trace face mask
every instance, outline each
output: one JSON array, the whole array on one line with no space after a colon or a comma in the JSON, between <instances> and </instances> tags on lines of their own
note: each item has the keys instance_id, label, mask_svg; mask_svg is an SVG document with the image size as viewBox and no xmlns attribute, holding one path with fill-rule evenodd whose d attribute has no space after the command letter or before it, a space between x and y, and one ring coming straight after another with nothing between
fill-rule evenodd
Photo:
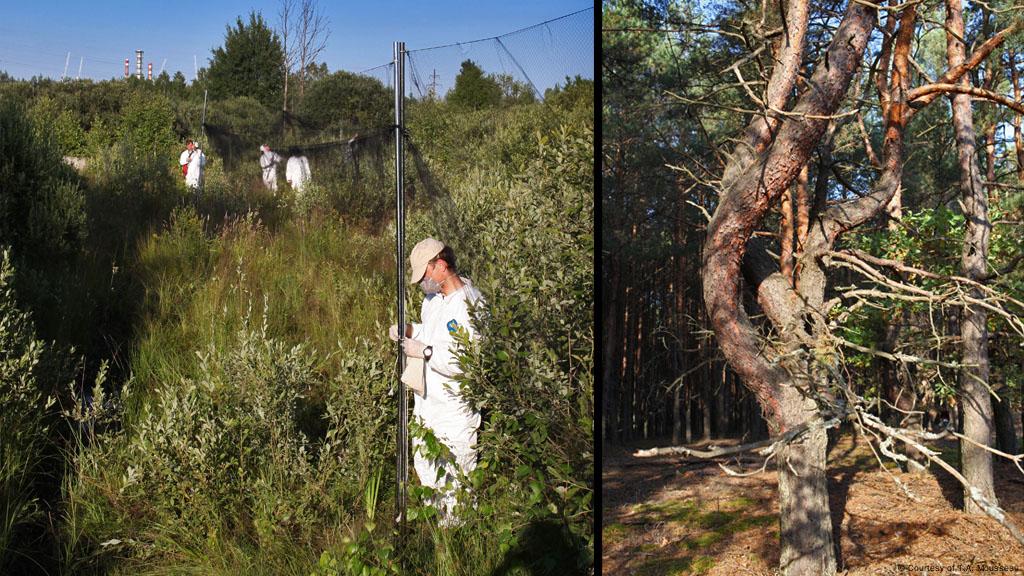
<instances>
[{"instance_id":1,"label":"face mask","mask_svg":"<svg viewBox=\"0 0 1024 576\"><path fill-rule=\"evenodd\" d=\"M418 284L425 295L430 296L436 294L440 291L441 287L440 283L428 277L426 277Z\"/></svg>"}]
</instances>

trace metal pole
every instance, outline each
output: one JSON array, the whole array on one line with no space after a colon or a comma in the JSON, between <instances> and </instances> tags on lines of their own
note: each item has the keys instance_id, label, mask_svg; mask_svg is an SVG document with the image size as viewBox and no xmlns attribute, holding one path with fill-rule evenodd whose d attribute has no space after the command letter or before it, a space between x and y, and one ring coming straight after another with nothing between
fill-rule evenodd
<instances>
[{"instance_id":1,"label":"metal pole","mask_svg":"<svg viewBox=\"0 0 1024 576\"><path fill-rule=\"evenodd\" d=\"M208 90L204 90L204 101L202 113L201 126L202 140L205 145L205 119L207 104L207 100Z\"/></svg>"},{"instance_id":2,"label":"metal pole","mask_svg":"<svg viewBox=\"0 0 1024 576\"><path fill-rule=\"evenodd\" d=\"M405 337L405 322L404 235L404 144L403 140L404 120L404 65L405 47L404 42L394 42L394 76L396 196L396 278L397 308L399 332L399 375L404 371L406 360L401 347ZM396 469L396 496L400 527L404 529L406 521L408 470L408 396L404 383L398 382L398 427Z\"/></svg>"}]
</instances>

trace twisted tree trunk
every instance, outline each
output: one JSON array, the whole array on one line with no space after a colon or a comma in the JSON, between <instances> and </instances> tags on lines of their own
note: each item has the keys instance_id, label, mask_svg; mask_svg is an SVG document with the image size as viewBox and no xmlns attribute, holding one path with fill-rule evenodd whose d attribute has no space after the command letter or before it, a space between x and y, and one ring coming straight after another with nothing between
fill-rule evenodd
<instances>
[{"instance_id":1,"label":"twisted tree trunk","mask_svg":"<svg viewBox=\"0 0 1024 576\"><path fill-rule=\"evenodd\" d=\"M779 272L778 265L752 235L807 161L845 96L877 18L877 6L866 2L850 2L823 59L817 63L809 84L815 88L804 92L785 116L774 111L785 109L785 95L791 93L802 51L807 20L807 2L793 0L787 5L784 48L779 53L765 96L766 114L750 122L723 173L718 205L709 225L704 252L703 289L706 308L719 345L727 361L758 400L774 436L803 425L810 432L782 450L779 469L782 531L781 566L784 575L834 574L836 569L828 507L825 471L827 443L822 408L832 406L826 374L837 370L835 354L829 350L830 334L824 300L827 261L838 236L884 213L899 193L903 162L903 134L915 112L951 89L945 83L957 81L1024 23L1015 23L981 44L969 59L945 72L935 84L910 90L909 60L918 3L901 3L898 15L891 13L881 61L883 74L878 74L885 129L880 176L866 195L824 209L814 217L795 267L795 287ZM757 296L757 302L780 340L765 347L743 306L741 275ZM886 53L892 55L892 69L889 73Z\"/></svg>"},{"instance_id":2,"label":"twisted tree trunk","mask_svg":"<svg viewBox=\"0 0 1024 576\"><path fill-rule=\"evenodd\" d=\"M748 241L769 210L803 169L848 88L876 18L876 9L852 1L824 58L816 67L810 83L817 89L805 91L791 111L799 116L785 120L773 112L752 122L725 169L718 207L710 223L704 255L704 297L709 317L726 360L757 398L774 435L810 423L810 431L782 450L779 469L781 536L781 569L787 576L835 574L836 566L825 473L827 436L823 427L813 425L823 420L816 404L806 392L824 384L812 381L817 371L807 365L807 355L794 355L795 361L778 362L783 349L765 355L742 303L740 278ZM791 283L772 264L764 267L764 251L755 249L747 273L760 303L790 349L806 346L809 339L799 337L807 318ZM785 40L767 89L766 103L770 109L783 109L795 81L805 43L808 2L793 0L787 5ZM818 262L805 263L797 283L806 292L824 293L824 275Z\"/></svg>"}]
</instances>

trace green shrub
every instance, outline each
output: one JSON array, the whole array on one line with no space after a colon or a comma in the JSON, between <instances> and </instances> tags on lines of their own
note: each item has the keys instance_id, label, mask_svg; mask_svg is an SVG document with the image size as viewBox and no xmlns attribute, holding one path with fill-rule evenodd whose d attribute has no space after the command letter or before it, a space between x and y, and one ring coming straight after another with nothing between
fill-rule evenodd
<instances>
[{"instance_id":1,"label":"green shrub","mask_svg":"<svg viewBox=\"0 0 1024 576\"><path fill-rule=\"evenodd\" d=\"M113 145L90 178L92 221L106 238L120 239L119 262L137 287L140 304L131 342L130 385L118 400L121 420L78 454L65 484L66 572L177 573L578 573L592 563L593 228L592 114L574 110L584 122L559 122L550 108L536 103L476 113L436 103L415 105L410 130L442 194L415 196L406 234L411 243L430 233L454 246L462 269L480 286L488 302L479 345L464 348L465 390L484 412L479 469L465 482L473 489L462 497L475 503L461 528L438 529L412 485L410 506L418 512L399 548L391 544L396 408L396 348L385 336L394 305L394 228L380 232L377 225L392 218L390 182L346 183L344 173L325 170L307 199L263 191L253 162L232 168L212 157L205 189L197 205L188 202L171 158L164 167ZM382 470L375 500L365 498L370 470ZM414 316L421 297L414 292L408 305Z\"/></svg>"},{"instance_id":2,"label":"green shrub","mask_svg":"<svg viewBox=\"0 0 1024 576\"><path fill-rule=\"evenodd\" d=\"M77 250L85 234L84 200L74 172L63 163L60 150L53 139L46 132L37 130L28 119L23 106L4 98L0 103L0 190L0 244L11 246L14 262L48 260L66 258Z\"/></svg>"},{"instance_id":3,"label":"green shrub","mask_svg":"<svg viewBox=\"0 0 1024 576\"><path fill-rule=\"evenodd\" d=\"M471 478L479 515L469 525L494 532L490 547L474 543L471 537L454 536L460 554L504 562L519 558L543 573L577 572L593 562L592 476L593 472L593 130L588 124L546 129L547 120L539 111L513 110L499 121L498 138L473 149L473 135L462 145L487 157L491 148L508 147L515 160L466 167L462 177L449 179L449 198L411 219L406 230L411 242L432 234L453 246L459 258L460 271L470 276L488 299L480 324L481 344L464 343L462 390L482 411L485 419L479 438L480 461ZM468 116L452 119L448 125L458 133ZM474 115L465 129L476 130ZM432 146L423 152L433 159L435 150Z\"/></svg>"},{"instance_id":4,"label":"green shrub","mask_svg":"<svg viewBox=\"0 0 1024 576\"><path fill-rule=\"evenodd\" d=\"M350 137L356 134L367 134L393 123L392 94L380 81L372 77L339 71L319 80L310 87L300 105L299 112L305 121L334 133L340 132Z\"/></svg>"},{"instance_id":5,"label":"green shrub","mask_svg":"<svg viewBox=\"0 0 1024 576\"><path fill-rule=\"evenodd\" d=\"M9 564L22 554L17 543L18 529L31 521L40 513L34 475L39 473L47 444L48 424L45 412L50 405L50 399L44 400L39 381L40 366L46 346L35 338L33 324L28 313L19 310L11 283L14 272L10 262L9 252L5 250L0 261L0 407L0 489L0 572L5 572Z\"/></svg>"},{"instance_id":6,"label":"green shrub","mask_svg":"<svg viewBox=\"0 0 1024 576\"><path fill-rule=\"evenodd\" d=\"M578 568L592 562L593 386L593 260L592 131L563 128L551 135L538 137L536 155L524 173L504 175L477 195L467 194L460 205L458 225L446 227L475 235L458 238L476 271L477 281L489 298L480 347L469 347L463 359L463 390L484 411L487 421L480 439L481 465L475 481L493 499L519 504L523 523L535 527L553 520L567 528L569 549L550 551L553 556L578 553L576 559L548 558Z\"/></svg>"},{"instance_id":7,"label":"green shrub","mask_svg":"<svg viewBox=\"0 0 1024 576\"><path fill-rule=\"evenodd\" d=\"M36 100L29 113L38 131L43 138L53 137L55 148L63 155L81 155L86 149L86 135L75 112L61 105L53 98L49 96L44 96Z\"/></svg>"},{"instance_id":8,"label":"green shrub","mask_svg":"<svg viewBox=\"0 0 1024 576\"><path fill-rule=\"evenodd\" d=\"M175 114L171 101L161 94L152 94L136 91L131 94L122 111L122 116L117 132L119 139L135 157L156 156L176 160L177 156L172 154L178 144L173 129Z\"/></svg>"},{"instance_id":9,"label":"green shrub","mask_svg":"<svg viewBox=\"0 0 1024 576\"><path fill-rule=\"evenodd\" d=\"M300 345L290 346L269 336L267 309L255 327L247 318L233 341L201 350L197 377L167 383L150 392L132 426L80 454L77 482L70 487L69 500L93 513L80 515L73 524L81 536L75 556L98 550L94 563L113 553L155 566L163 562L226 573L239 569L278 574L288 562L312 562L314 558L295 558L295 550L327 541L334 528L348 521L359 503L366 470L382 466L380 455L395 441L386 429L391 412L386 394L388 381L380 350L365 343L346 353L326 407L328 431L320 441L301 430L304 406L313 391L329 387L315 368L318 354Z\"/></svg>"}]
</instances>

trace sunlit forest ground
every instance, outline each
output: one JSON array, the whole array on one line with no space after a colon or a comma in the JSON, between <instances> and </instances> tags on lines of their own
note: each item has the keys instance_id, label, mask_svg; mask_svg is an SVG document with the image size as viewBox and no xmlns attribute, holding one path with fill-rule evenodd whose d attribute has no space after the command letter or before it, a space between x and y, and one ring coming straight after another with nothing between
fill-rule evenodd
<instances>
[{"instance_id":1,"label":"sunlit forest ground","mask_svg":"<svg viewBox=\"0 0 1024 576\"><path fill-rule=\"evenodd\" d=\"M762 473L744 477L731 476L718 467L718 461L738 472L756 472L761 462L753 457L739 463L725 459L702 461L675 457L635 458L625 449L610 454L604 466L602 492L604 503L602 565L603 574L664 574L693 575L776 574L779 561L778 479L774 462ZM843 575L918 574L932 566L932 573L973 572L1016 574L1023 569L1024 548L992 518L966 515L962 511L962 488L950 475L933 467L922 473L903 473L888 459L884 470L864 440L847 432L829 451L829 487L833 529L840 543L839 570ZM996 488L1001 504L1016 522L1024 521L1024 484L1012 463L1002 460L995 462ZM942 458L955 466L958 459L956 443L941 443ZM735 440L699 442L695 447L728 446ZM893 478L903 483L918 500L908 498Z\"/></svg>"}]
</instances>

